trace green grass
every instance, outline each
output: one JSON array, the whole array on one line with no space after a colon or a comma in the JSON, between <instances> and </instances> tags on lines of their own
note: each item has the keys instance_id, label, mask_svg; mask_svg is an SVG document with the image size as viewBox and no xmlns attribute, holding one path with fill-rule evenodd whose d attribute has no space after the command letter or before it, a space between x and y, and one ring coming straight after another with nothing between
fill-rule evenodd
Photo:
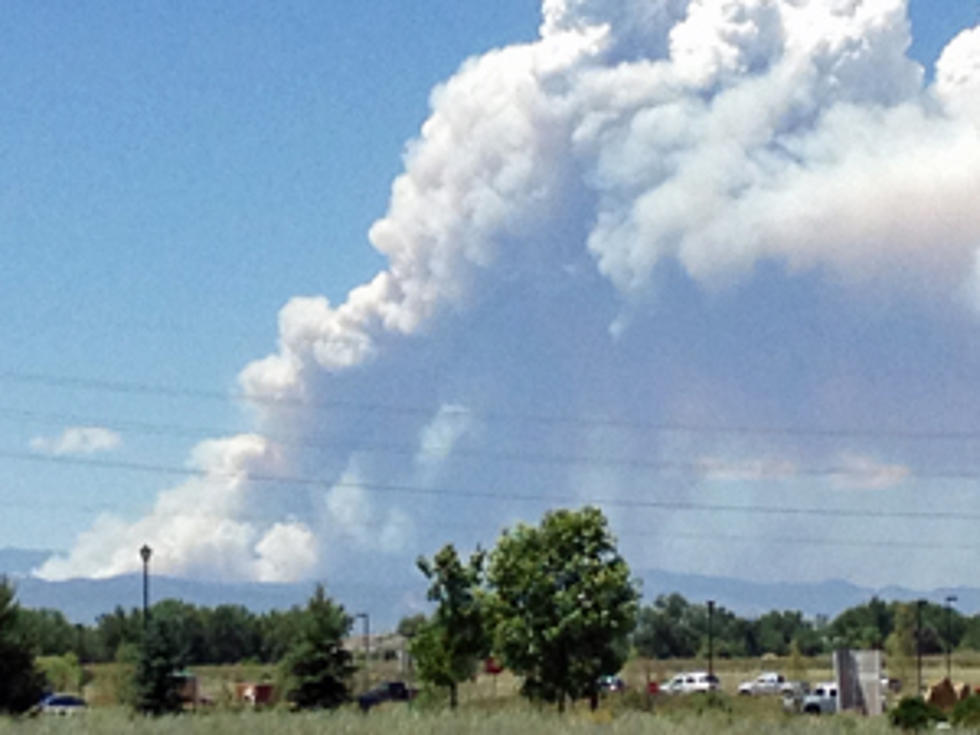
<instances>
[{"instance_id":1,"label":"green grass","mask_svg":"<svg viewBox=\"0 0 980 735\"><path fill-rule=\"evenodd\" d=\"M615 716L606 708L594 714L582 708L560 715L551 710L536 710L525 705L515 704L498 712L464 708L457 712L422 712L403 706L385 708L365 715L350 709L326 713L290 713L282 711L201 714L155 719L136 717L120 709L106 708L71 717L38 717L22 721L0 720L0 735L46 735L60 733L171 735L200 733L204 735L249 735L256 734L311 735L327 732L338 735L501 735L509 733L535 735L583 734L632 735L665 735L729 733L735 735L850 733L856 735L895 735L883 717L866 720L841 717L813 718L761 718L737 716L721 711L667 715L628 712Z\"/></svg>"},{"instance_id":2,"label":"green grass","mask_svg":"<svg viewBox=\"0 0 980 735\"><path fill-rule=\"evenodd\" d=\"M273 677L276 667L257 665L194 667L203 689L217 705L172 718L146 719L114 704L114 688L126 672L118 663L87 667L93 676L84 693L93 706L84 715L68 717L0 718L0 735L43 735L58 733L131 733L135 735L175 735L189 733L216 735L290 734L393 735L578 735L677 735L722 733L726 735L816 735L838 733L849 735L898 735L884 717L864 718L847 715L818 718L783 714L778 697L734 697L736 684L766 669L787 671L787 660L718 660L715 667L729 696L719 697L713 705L704 697L660 697L652 701L643 694L647 680L662 681L676 671L706 668L703 660L661 662L635 659L621 673L630 691L604 698L599 711L592 714L582 701L560 716L553 708L533 707L518 696L519 680L506 672L496 677L484 675L460 687L460 710L449 713L443 692L430 693L409 705L393 702L364 715L353 705L334 712L292 713L280 708L258 712L236 707L225 694L234 682ZM975 658L958 655L954 659L954 679L980 682L980 666ZM829 658L823 657L804 662L810 682L830 678ZM945 675L944 658L931 656L924 661L924 680L933 682ZM373 664L370 679L407 678L395 668ZM356 692L368 677L358 674Z\"/></svg>"}]
</instances>

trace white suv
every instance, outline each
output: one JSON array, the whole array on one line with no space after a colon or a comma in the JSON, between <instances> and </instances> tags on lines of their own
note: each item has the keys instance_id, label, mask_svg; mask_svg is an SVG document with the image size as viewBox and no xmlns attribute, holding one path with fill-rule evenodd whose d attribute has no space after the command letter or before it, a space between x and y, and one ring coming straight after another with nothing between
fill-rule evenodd
<instances>
[{"instance_id":1,"label":"white suv","mask_svg":"<svg viewBox=\"0 0 980 735\"><path fill-rule=\"evenodd\" d=\"M685 694L716 691L720 688L720 682L716 676L703 671L685 672L676 675L661 687L662 691L669 694Z\"/></svg>"}]
</instances>

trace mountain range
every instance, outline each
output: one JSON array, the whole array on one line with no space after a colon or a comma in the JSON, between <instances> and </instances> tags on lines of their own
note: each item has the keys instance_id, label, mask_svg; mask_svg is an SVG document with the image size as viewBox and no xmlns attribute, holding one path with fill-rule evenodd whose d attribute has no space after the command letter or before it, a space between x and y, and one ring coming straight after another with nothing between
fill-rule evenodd
<instances>
[{"instance_id":1,"label":"mountain range","mask_svg":"<svg viewBox=\"0 0 980 735\"><path fill-rule=\"evenodd\" d=\"M711 600L741 616L755 617L771 610L799 610L809 617L824 615L832 617L875 596L888 600L912 600L922 598L941 604L949 594L957 597L956 610L971 615L980 611L980 588L954 587L923 591L894 586L880 588L862 587L840 579L817 582L762 582L651 569L634 571L641 584L646 603L661 594L679 593L691 601ZM99 615L120 606L127 609L142 605L142 579L140 573L101 579L79 579L48 581L30 576L30 572L52 552L8 548L0 550L0 575L11 577L16 587L18 600L23 607L60 609L72 622L91 624ZM226 582L204 581L155 575L150 577L150 601L174 597L197 605L242 604L256 613L304 604L314 589L315 581L292 583ZM328 593L351 613L367 611L374 631L392 630L401 617L424 609L425 583L422 578L392 584L368 580L355 584L325 584Z\"/></svg>"}]
</instances>

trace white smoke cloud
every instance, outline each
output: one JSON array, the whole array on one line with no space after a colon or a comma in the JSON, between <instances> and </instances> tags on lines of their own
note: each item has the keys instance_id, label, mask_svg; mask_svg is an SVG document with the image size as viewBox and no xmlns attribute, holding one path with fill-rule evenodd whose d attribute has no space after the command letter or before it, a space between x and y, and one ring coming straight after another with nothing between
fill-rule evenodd
<instances>
[{"instance_id":1,"label":"white smoke cloud","mask_svg":"<svg viewBox=\"0 0 980 735\"><path fill-rule=\"evenodd\" d=\"M850 453L844 453L840 459L839 466L842 471L834 477L834 481L837 486L846 489L882 490L892 488L910 479L911 469L903 464L884 463L872 457Z\"/></svg>"},{"instance_id":2,"label":"white smoke cloud","mask_svg":"<svg viewBox=\"0 0 980 735\"><path fill-rule=\"evenodd\" d=\"M122 438L119 433L102 427L89 426L67 427L60 435L52 437L39 436L31 439L29 443L30 448L35 451L56 456L67 455L85 455L114 450L122 444Z\"/></svg>"},{"instance_id":3,"label":"white smoke cloud","mask_svg":"<svg viewBox=\"0 0 980 735\"><path fill-rule=\"evenodd\" d=\"M578 422L627 415L634 431L616 441L613 421L604 444L625 452L626 465L604 456L586 465L589 486L611 497L658 497L675 492L634 459L662 456L668 442L638 435L635 427L653 415L669 422L672 399L708 390L712 417L790 417L853 409L853 403L815 404L877 366L869 341L853 336L852 302L881 291L900 303L943 304L948 312L980 291L980 145L975 114L980 30L965 31L943 52L932 87L923 86L923 69L907 56L911 35L904 0L543 0L541 39L472 58L431 95L431 115L405 153L405 171L394 182L388 211L370 230L370 240L389 265L337 305L322 297L294 298L279 313L279 349L242 370L240 384L259 410L259 425L338 439L370 439L384 450L418 442L451 448L470 427L450 422L446 408L465 404L475 416L506 406L518 417L539 407L571 418L566 426L500 421L480 434L486 446L506 449L510 464L487 458L446 477L462 487L529 487L543 498L575 486L589 441L573 436ZM135 549L146 541L158 547L167 571L272 579L356 565L364 552L406 554L420 518L449 525L467 514L486 522L513 515L514 503L484 499L461 510L451 502L377 493L410 477L422 454L358 453L326 440L311 454L251 436L203 444L195 454L206 475L162 494L153 511L136 523L107 518L81 537L69 557L45 564L41 575L111 574L136 568ZM746 482L792 476L796 464L757 463L758 446L703 437L686 443L693 456L734 458L702 469ZM314 474L328 489L277 504L257 491L250 472ZM343 400L420 406L420 413L365 418L330 405ZM838 309L824 324L809 316L822 297ZM852 389L864 401L881 400L871 380ZM772 304L751 302L750 286L771 295ZM806 305L788 316L787 293ZM711 311L712 298L728 298L732 307Z\"/></svg>"},{"instance_id":4,"label":"white smoke cloud","mask_svg":"<svg viewBox=\"0 0 980 735\"><path fill-rule=\"evenodd\" d=\"M308 577L316 560L315 538L309 528L300 522L263 523L252 520L252 505L263 491L248 480L250 474L275 474L281 467L277 449L259 435L242 435L225 439L203 441L193 451L190 465L202 474L160 495L149 513L135 522L111 515L101 516L90 530L82 534L67 557L52 557L36 571L38 575L52 580L79 576L108 577L137 570L141 563L137 550L145 543L153 549L153 569L162 574L218 574L228 578L289 581Z\"/></svg>"},{"instance_id":5,"label":"white smoke cloud","mask_svg":"<svg viewBox=\"0 0 980 735\"><path fill-rule=\"evenodd\" d=\"M416 456L416 462L423 467L430 468L438 465L450 456L458 441L474 428L473 416L463 406L455 404L443 404L433 418L423 429L420 436L418 452Z\"/></svg>"}]
</instances>

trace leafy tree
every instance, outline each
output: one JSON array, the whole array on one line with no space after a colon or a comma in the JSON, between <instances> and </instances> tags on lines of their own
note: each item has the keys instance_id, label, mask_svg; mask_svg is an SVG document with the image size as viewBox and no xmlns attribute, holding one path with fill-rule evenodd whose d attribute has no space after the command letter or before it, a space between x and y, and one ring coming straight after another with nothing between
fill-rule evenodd
<instances>
[{"instance_id":1,"label":"leafy tree","mask_svg":"<svg viewBox=\"0 0 980 735\"><path fill-rule=\"evenodd\" d=\"M323 586L318 584L313 595L307 605L298 639L283 660L283 669L288 681L286 699L299 708L333 708L349 699L348 681L354 671L351 661L351 653L342 647L342 640L350 631L352 619L343 608L325 597Z\"/></svg>"},{"instance_id":2,"label":"leafy tree","mask_svg":"<svg viewBox=\"0 0 980 735\"><path fill-rule=\"evenodd\" d=\"M886 640L885 646L888 657L889 674L905 683L912 678L913 669L912 663L916 653L916 613L914 604L900 603L895 606L893 629Z\"/></svg>"},{"instance_id":3,"label":"leafy tree","mask_svg":"<svg viewBox=\"0 0 980 735\"><path fill-rule=\"evenodd\" d=\"M67 620L61 611L50 609L22 609L19 614L24 632L29 636L39 655L44 656L59 656L75 649L78 642L78 634L74 626Z\"/></svg>"},{"instance_id":4,"label":"leafy tree","mask_svg":"<svg viewBox=\"0 0 980 735\"><path fill-rule=\"evenodd\" d=\"M830 627L829 633L835 647L882 649L893 627L894 607L874 596L869 602L847 609L835 618Z\"/></svg>"},{"instance_id":5,"label":"leafy tree","mask_svg":"<svg viewBox=\"0 0 980 735\"><path fill-rule=\"evenodd\" d=\"M0 712L17 712L24 711L38 701L42 692L44 683L43 675L36 666L34 653L21 622L21 611L16 602L14 588L8 581L6 577L0 576Z\"/></svg>"},{"instance_id":6,"label":"leafy tree","mask_svg":"<svg viewBox=\"0 0 980 735\"><path fill-rule=\"evenodd\" d=\"M261 648L258 626L255 615L242 605L224 604L206 612L204 616L204 625L207 638L207 656L212 663L237 662L247 658L257 658Z\"/></svg>"},{"instance_id":7,"label":"leafy tree","mask_svg":"<svg viewBox=\"0 0 980 735\"><path fill-rule=\"evenodd\" d=\"M420 677L426 682L449 689L451 708L456 708L458 684L473 675L480 660L489 653L489 644L484 625L484 614L478 594L485 555L481 550L472 555L467 566L462 563L453 545L449 544L437 553L431 562L423 557L418 558L418 567L431 583L428 593L428 599L439 604L431 620L423 623L412 644L412 653L417 663Z\"/></svg>"},{"instance_id":8,"label":"leafy tree","mask_svg":"<svg viewBox=\"0 0 980 735\"><path fill-rule=\"evenodd\" d=\"M101 647L103 660L115 660L120 646L124 644L132 645L139 643L142 631L142 617L139 611L134 607L128 614L122 607L117 605L112 613L100 615L97 620L97 632Z\"/></svg>"},{"instance_id":9,"label":"leafy tree","mask_svg":"<svg viewBox=\"0 0 980 735\"><path fill-rule=\"evenodd\" d=\"M84 673L77 656L74 652L70 651L62 656L53 656L40 660L39 664L49 685L57 691L80 691L83 683Z\"/></svg>"},{"instance_id":10,"label":"leafy tree","mask_svg":"<svg viewBox=\"0 0 980 735\"><path fill-rule=\"evenodd\" d=\"M403 637L411 639L421 631L427 623L427 619L424 613L417 613L417 614L404 617L400 620L397 626L397 633Z\"/></svg>"},{"instance_id":11,"label":"leafy tree","mask_svg":"<svg viewBox=\"0 0 980 735\"><path fill-rule=\"evenodd\" d=\"M166 625L185 664L200 663L223 663L226 661L210 658L205 628L201 613L194 605L175 599L165 599L154 604L150 610L150 620L157 620Z\"/></svg>"},{"instance_id":12,"label":"leafy tree","mask_svg":"<svg viewBox=\"0 0 980 735\"><path fill-rule=\"evenodd\" d=\"M180 692L181 681L176 675L186 664L186 650L183 646L179 628L165 616L149 616L139 650L139 656L135 669L132 692L134 700L133 707L146 714L158 715L180 711L182 707Z\"/></svg>"},{"instance_id":13,"label":"leafy tree","mask_svg":"<svg viewBox=\"0 0 980 735\"><path fill-rule=\"evenodd\" d=\"M659 595L652 605L642 608L639 612L633 642L638 653L643 656L661 659L678 657L691 658L697 655L700 643L700 635L695 625L692 606L682 595L675 593L670 595Z\"/></svg>"},{"instance_id":14,"label":"leafy tree","mask_svg":"<svg viewBox=\"0 0 980 735\"><path fill-rule=\"evenodd\" d=\"M301 607L293 606L287 611L272 610L260 617L258 621L258 633L261 643L258 657L264 662L278 662L284 657L299 635L302 628L305 613Z\"/></svg>"},{"instance_id":15,"label":"leafy tree","mask_svg":"<svg viewBox=\"0 0 980 735\"><path fill-rule=\"evenodd\" d=\"M556 703L562 711L566 700L588 696L594 707L598 697L597 678L620 669L628 654L628 637L636 622L638 592L630 578L629 567L618 553L606 519L598 508L586 507L579 511L561 510L547 513L538 528L522 525L504 532L491 556L487 579L490 586L494 649L508 667L524 677L522 691L527 697Z\"/></svg>"}]
</instances>

